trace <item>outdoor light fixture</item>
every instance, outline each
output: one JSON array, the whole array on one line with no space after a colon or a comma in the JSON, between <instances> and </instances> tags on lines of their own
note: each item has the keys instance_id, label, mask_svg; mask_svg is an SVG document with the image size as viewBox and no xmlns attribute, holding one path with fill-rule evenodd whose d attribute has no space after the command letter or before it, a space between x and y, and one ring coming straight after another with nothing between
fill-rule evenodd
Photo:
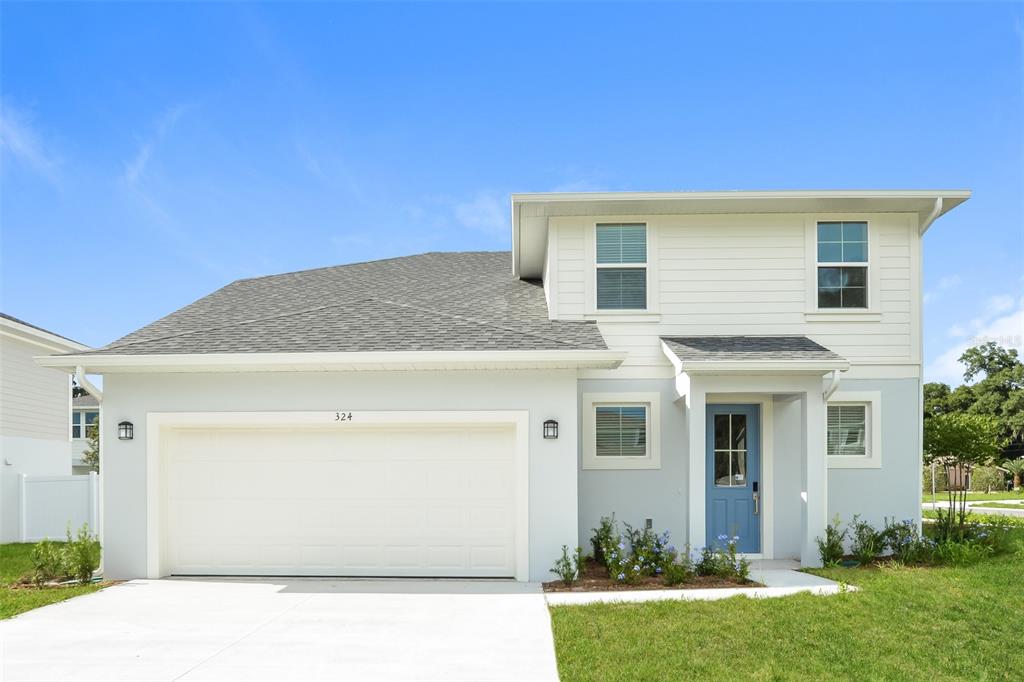
<instances>
[{"instance_id":1,"label":"outdoor light fixture","mask_svg":"<svg viewBox=\"0 0 1024 682\"><path fill-rule=\"evenodd\" d=\"M118 424L118 438L121 440L133 440L133 424L129 421L123 421Z\"/></svg>"},{"instance_id":2,"label":"outdoor light fixture","mask_svg":"<svg viewBox=\"0 0 1024 682\"><path fill-rule=\"evenodd\" d=\"M558 439L558 421L550 419L543 422L543 437L546 439Z\"/></svg>"}]
</instances>

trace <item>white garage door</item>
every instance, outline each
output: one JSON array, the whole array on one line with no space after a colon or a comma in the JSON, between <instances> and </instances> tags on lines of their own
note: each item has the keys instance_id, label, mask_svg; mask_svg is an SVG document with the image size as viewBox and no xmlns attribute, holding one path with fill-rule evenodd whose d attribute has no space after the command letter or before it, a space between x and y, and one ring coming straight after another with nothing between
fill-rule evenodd
<instances>
[{"instance_id":1,"label":"white garage door","mask_svg":"<svg viewBox=\"0 0 1024 682\"><path fill-rule=\"evenodd\" d=\"M165 556L171 575L461 576L506 578L515 575L515 504L514 427L442 426L438 427L375 427L323 430L315 427L248 429L177 429L166 432L164 444Z\"/></svg>"}]
</instances>

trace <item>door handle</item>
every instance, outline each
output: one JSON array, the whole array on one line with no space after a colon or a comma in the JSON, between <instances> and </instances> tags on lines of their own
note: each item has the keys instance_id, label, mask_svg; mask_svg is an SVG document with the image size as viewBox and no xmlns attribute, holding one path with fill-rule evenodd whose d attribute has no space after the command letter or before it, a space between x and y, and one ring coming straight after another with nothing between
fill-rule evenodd
<instances>
[{"instance_id":1,"label":"door handle","mask_svg":"<svg viewBox=\"0 0 1024 682\"><path fill-rule=\"evenodd\" d=\"M759 482L755 480L752 484L752 489L753 491L752 496L754 505L753 512L754 516L759 514Z\"/></svg>"}]
</instances>

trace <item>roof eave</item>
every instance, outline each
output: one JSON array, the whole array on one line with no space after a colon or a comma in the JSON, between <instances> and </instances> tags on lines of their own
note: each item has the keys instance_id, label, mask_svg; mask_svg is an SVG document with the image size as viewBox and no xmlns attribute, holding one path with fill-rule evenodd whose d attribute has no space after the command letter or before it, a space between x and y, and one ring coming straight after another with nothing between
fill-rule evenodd
<instances>
[{"instance_id":1,"label":"roof eave","mask_svg":"<svg viewBox=\"0 0 1024 682\"><path fill-rule=\"evenodd\" d=\"M32 344L49 351L62 353L86 351L92 349L88 346L50 332L5 318L0 318L0 333Z\"/></svg>"},{"instance_id":2,"label":"roof eave","mask_svg":"<svg viewBox=\"0 0 1024 682\"><path fill-rule=\"evenodd\" d=\"M691 375L736 374L746 375L755 374L806 374L823 375L833 371L846 372L851 364L846 360L784 361L695 361L679 360L679 371Z\"/></svg>"},{"instance_id":3,"label":"roof eave","mask_svg":"<svg viewBox=\"0 0 1024 682\"><path fill-rule=\"evenodd\" d=\"M168 354L143 355L93 354L42 356L34 358L39 365L74 372L77 366L92 374L176 372L315 371L437 370L538 369L615 369L625 360L626 353L618 350L568 350L490 351L413 351L377 352L264 353Z\"/></svg>"}]
</instances>

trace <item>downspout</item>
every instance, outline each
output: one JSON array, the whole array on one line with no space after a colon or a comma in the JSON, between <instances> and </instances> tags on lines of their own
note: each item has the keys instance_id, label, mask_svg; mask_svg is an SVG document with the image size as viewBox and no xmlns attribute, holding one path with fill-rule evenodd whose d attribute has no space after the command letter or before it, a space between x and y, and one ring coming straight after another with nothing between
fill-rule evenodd
<instances>
[{"instance_id":1,"label":"downspout","mask_svg":"<svg viewBox=\"0 0 1024 682\"><path fill-rule=\"evenodd\" d=\"M834 369L832 372L831 380L829 388L823 393L823 398L826 403L833 394L834 394L838 387L840 382L840 373L838 369Z\"/></svg>"},{"instance_id":2,"label":"downspout","mask_svg":"<svg viewBox=\"0 0 1024 682\"><path fill-rule=\"evenodd\" d=\"M74 375L77 385L86 390L88 393L96 398L98 402L102 403L103 398L102 393L99 389L86 378L83 366L76 366Z\"/></svg>"}]
</instances>

